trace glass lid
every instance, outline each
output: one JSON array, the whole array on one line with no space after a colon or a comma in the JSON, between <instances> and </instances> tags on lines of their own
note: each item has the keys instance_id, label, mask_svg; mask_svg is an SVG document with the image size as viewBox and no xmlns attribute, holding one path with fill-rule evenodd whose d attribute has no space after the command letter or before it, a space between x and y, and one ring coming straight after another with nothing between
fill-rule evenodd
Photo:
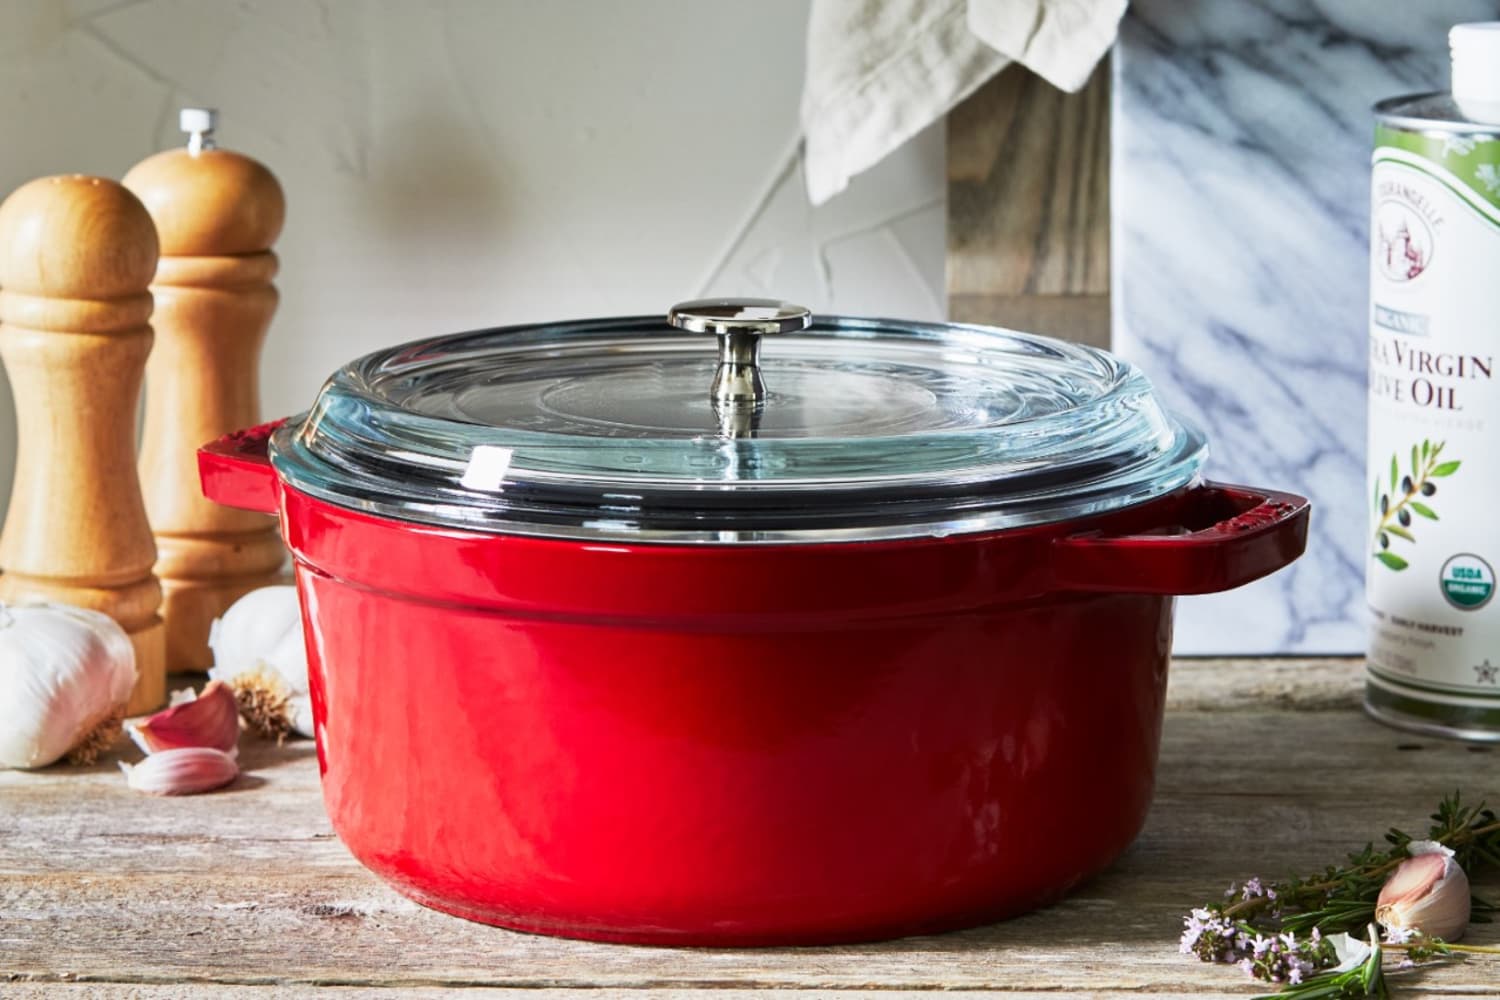
<instances>
[{"instance_id":1,"label":"glass lid","mask_svg":"<svg viewBox=\"0 0 1500 1000\"><path fill-rule=\"evenodd\" d=\"M1142 502L1194 481L1206 450L1200 432L1162 410L1146 378L1130 364L1092 348L995 328L809 315L805 309L773 301L745 299L684 303L662 317L612 318L505 328L428 339L367 355L334 373L305 417L288 422L271 441L272 462L291 486L331 502L413 522L491 532L638 542L773 543L937 536L1073 519Z\"/></svg>"}]
</instances>

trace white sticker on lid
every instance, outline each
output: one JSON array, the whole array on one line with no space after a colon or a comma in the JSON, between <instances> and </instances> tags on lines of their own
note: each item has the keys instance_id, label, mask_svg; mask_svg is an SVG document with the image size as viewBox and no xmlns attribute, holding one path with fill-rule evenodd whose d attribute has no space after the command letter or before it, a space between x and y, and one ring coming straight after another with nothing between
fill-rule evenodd
<instances>
[{"instance_id":1,"label":"white sticker on lid","mask_svg":"<svg viewBox=\"0 0 1500 1000\"><path fill-rule=\"evenodd\" d=\"M486 445L479 445L474 448L460 482L465 488L478 490L493 491L501 488L512 459L513 452L511 448Z\"/></svg>"}]
</instances>

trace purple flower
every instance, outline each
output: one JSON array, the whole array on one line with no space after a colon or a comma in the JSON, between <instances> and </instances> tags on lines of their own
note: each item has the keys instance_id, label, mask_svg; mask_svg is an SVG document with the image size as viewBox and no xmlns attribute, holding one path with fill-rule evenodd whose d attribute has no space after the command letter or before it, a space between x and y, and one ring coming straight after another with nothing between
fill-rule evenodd
<instances>
[{"instance_id":1,"label":"purple flower","mask_svg":"<svg viewBox=\"0 0 1500 1000\"><path fill-rule=\"evenodd\" d=\"M1410 927L1392 926L1386 926L1384 938L1385 942L1391 944L1406 944L1414 937L1415 929Z\"/></svg>"}]
</instances>

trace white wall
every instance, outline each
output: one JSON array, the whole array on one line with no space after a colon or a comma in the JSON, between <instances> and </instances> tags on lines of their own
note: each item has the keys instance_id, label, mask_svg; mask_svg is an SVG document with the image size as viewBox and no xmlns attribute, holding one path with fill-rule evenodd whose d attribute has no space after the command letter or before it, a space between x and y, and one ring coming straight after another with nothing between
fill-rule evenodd
<instances>
[{"instance_id":1,"label":"white wall","mask_svg":"<svg viewBox=\"0 0 1500 1000\"><path fill-rule=\"evenodd\" d=\"M328 372L364 351L417 336L529 320L665 310L672 302L708 293L776 295L825 311L940 318L943 312L944 180L942 135L932 128L825 207L810 210L802 192L795 117L804 63L805 0L0 0L0 194L39 175L76 171L119 177L142 157L179 142L175 110L186 103L219 107L221 144L259 157L277 173L288 193L288 222L280 243L282 303L263 358L263 408L268 417L305 409ZM15 443L8 387L0 401L0 498L7 496Z\"/></svg>"}]
</instances>

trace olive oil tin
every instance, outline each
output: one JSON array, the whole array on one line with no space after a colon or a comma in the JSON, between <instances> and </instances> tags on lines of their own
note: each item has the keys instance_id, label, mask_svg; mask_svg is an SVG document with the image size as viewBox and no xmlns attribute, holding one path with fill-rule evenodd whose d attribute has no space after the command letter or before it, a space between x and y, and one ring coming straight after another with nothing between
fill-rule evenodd
<instances>
[{"instance_id":1,"label":"olive oil tin","mask_svg":"<svg viewBox=\"0 0 1500 1000\"><path fill-rule=\"evenodd\" d=\"M1476 740L1500 740L1500 601L1495 598L1500 559L1500 308L1500 102L1467 98L1460 88L1460 32L1482 30L1484 46L1500 46L1500 25L1463 25L1455 29L1455 91L1396 98L1378 103L1372 186L1369 346L1367 595L1372 617L1367 663L1366 708L1373 717L1404 728Z\"/></svg>"}]
</instances>

